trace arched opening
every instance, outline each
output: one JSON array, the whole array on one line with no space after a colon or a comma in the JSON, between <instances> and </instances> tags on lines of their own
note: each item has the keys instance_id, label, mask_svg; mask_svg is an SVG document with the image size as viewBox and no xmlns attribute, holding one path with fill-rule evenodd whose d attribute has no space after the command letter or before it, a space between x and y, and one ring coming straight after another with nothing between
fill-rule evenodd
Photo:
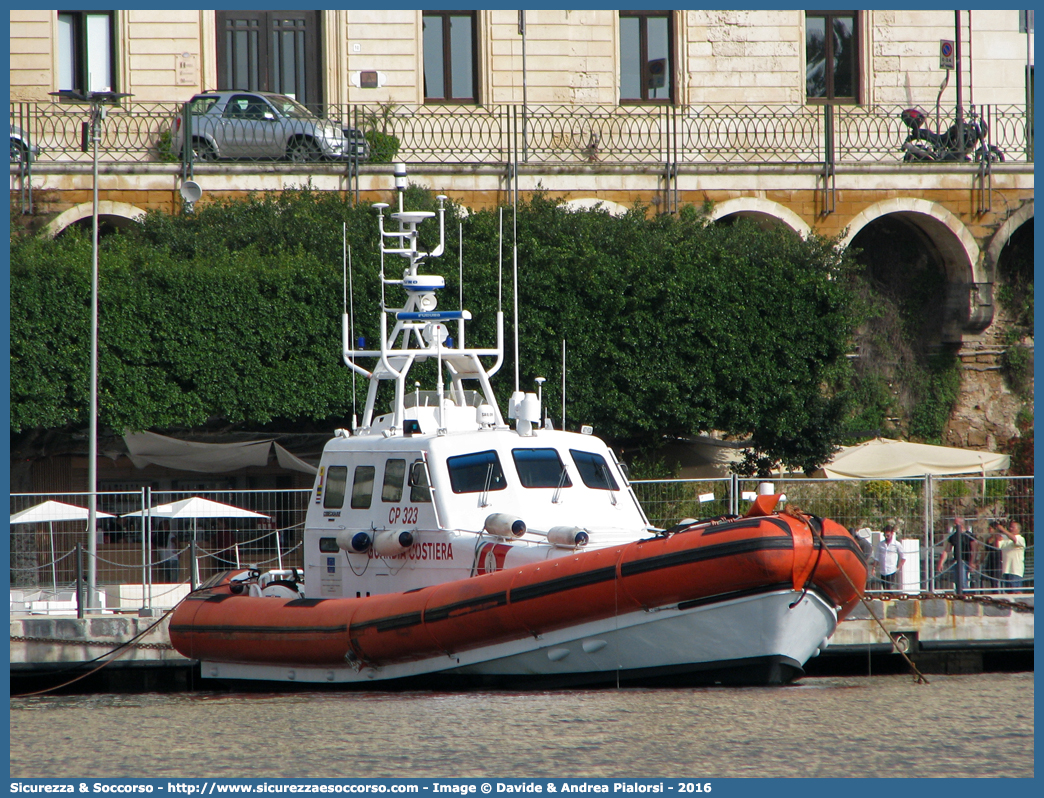
<instances>
[{"instance_id":1,"label":"arched opening","mask_svg":"<svg viewBox=\"0 0 1044 798\"><path fill-rule=\"evenodd\" d=\"M995 297L1002 313L998 333L998 343L1002 347L1001 364L1007 384L1020 398L1031 403L1033 394L1034 352L1033 342L1034 332L1034 257L1034 240L1033 219L1029 218L1012 233L1001 250L997 261Z\"/></svg>"},{"instance_id":2,"label":"arched opening","mask_svg":"<svg viewBox=\"0 0 1044 798\"><path fill-rule=\"evenodd\" d=\"M98 222L99 238L103 238L133 225L135 220L120 216L108 214L99 214ZM78 229L90 235L93 227L93 218L89 216L71 223L56 233L56 237L61 236L71 229Z\"/></svg>"},{"instance_id":3,"label":"arched opening","mask_svg":"<svg viewBox=\"0 0 1044 798\"><path fill-rule=\"evenodd\" d=\"M131 204L106 200L98 202L99 236L109 235L118 230L128 228L145 215L145 211ZM93 224L93 203L82 203L65 211L55 218L44 228L43 235L54 237L61 234L69 228L74 226L90 234Z\"/></svg>"},{"instance_id":4,"label":"arched opening","mask_svg":"<svg viewBox=\"0 0 1044 798\"><path fill-rule=\"evenodd\" d=\"M866 223L848 242L863 269L856 282L865 314L855 336L857 355L854 361L859 411L853 422L853 432L890 434L941 443L945 425L958 397L962 370L957 354L970 323L971 270L967 253L951 230L937 219L921 213L902 211L881 215Z\"/></svg>"},{"instance_id":5,"label":"arched opening","mask_svg":"<svg viewBox=\"0 0 1044 798\"><path fill-rule=\"evenodd\" d=\"M770 230L780 225L784 225L803 237L809 234L810 228L800 217L784 205L760 198L742 197L715 204L710 214L710 218L717 223L732 224L741 219L753 220L762 230Z\"/></svg>"}]
</instances>

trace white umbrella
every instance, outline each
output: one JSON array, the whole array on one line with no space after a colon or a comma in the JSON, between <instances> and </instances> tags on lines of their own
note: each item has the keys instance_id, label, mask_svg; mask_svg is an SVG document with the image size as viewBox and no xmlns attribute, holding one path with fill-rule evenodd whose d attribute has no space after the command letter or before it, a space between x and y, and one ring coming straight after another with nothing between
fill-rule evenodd
<instances>
[{"instance_id":1,"label":"white umbrella","mask_svg":"<svg viewBox=\"0 0 1044 798\"><path fill-rule=\"evenodd\" d=\"M56 572L53 527L54 522L88 520L88 509L78 506L50 500L14 514L10 516L10 524L47 523L49 527L53 585L56 589ZM112 518L112 514L96 511L96 516L100 518Z\"/></svg>"},{"instance_id":2,"label":"white umbrella","mask_svg":"<svg viewBox=\"0 0 1044 798\"><path fill-rule=\"evenodd\" d=\"M88 520L88 508L50 500L21 511L10 516L10 524L37 523L47 523L80 520ZM96 517L115 517L111 514L98 511Z\"/></svg>"},{"instance_id":3,"label":"white umbrella","mask_svg":"<svg viewBox=\"0 0 1044 798\"><path fill-rule=\"evenodd\" d=\"M270 518L268 516L231 505L216 502L199 497L191 497L171 503L158 505L148 510L148 514L154 517L177 519L198 518L243 518L247 517L262 518ZM125 514L123 517L144 515L146 511L142 510Z\"/></svg>"},{"instance_id":4,"label":"white umbrella","mask_svg":"<svg viewBox=\"0 0 1044 798\"><path fill-rule=\"evenodd\" d=\"M251 511L238 507L208 500L201 497L191 497L171 503L156 506L148 510L149 514L154 517L177 519L193 518L193 541L196 541L196 518L271 518L269 516ZM129 513L122 516L142 516L147 511L143 510Z\"/></svg>"}]
</instances>

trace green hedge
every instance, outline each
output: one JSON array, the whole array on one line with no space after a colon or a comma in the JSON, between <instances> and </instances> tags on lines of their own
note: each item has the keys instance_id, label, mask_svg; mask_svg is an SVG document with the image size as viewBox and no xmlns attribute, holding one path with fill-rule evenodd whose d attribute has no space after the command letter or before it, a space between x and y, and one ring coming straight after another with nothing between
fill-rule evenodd
<instances>
[{"instance_id":1,"label":"green hedge","mask_svg":"<svg viewBox=\"0 0 1044 798\"><path fill-rule=\"evenodd\" d=\"M846 353L854 321L847 263L828 240L804 240L784 228L766 232L751 224L710 225L694 210L649 219L641 207L618 219L601 210L570 212L539 196L518 207L521 388L532 391L535 376L547 377L545 404L557 420L561 399L561 341L566 339L568 422L572 429L585 422L618 442L654 447L668 437L715 429L752 436L764 457L807 469L820 464L840 437L845 415ZM379 298L375 213L332 194L301 190L200 207L190 216L151 214L131 231L104 239L101 254L100 419L115 430L200 425L216 419L247 426L289 420L341 424L352 411L352 373L341 363L342 223L351 242L357 333L374 339ZM71 231L54 241L12 236L11 430L83 425L87 402L90 240ZM499 212L485 210L464 219L464 304L475 316L468 343L492 345L500 290L497 273ZM493 384L503 399L514 388L511 349L511 210L505 210L503 306L506 311L506 363ZM441 306L457 307L459 239L455 208L447 222L447 249L437 269L448 279ZM430 194L411 187L407 205L434 208ZM437 223L422 229L422 249L436 245ZM403 262L396 258L386 263L388 277L400 277ZM388 288L389 304L400 303L399 288ZM365 387L357 380L359 403Z\"/></svg>"}]
</instances>

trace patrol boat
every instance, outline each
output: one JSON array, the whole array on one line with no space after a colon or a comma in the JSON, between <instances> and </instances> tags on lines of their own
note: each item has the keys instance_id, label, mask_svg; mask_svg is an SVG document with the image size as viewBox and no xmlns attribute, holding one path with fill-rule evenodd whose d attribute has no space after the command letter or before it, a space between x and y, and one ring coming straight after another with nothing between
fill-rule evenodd
<instances>
[{"instance_id":1,"label":"patrol boat","mask_svg":"<svg viewBox=\"0 0 1044 798\"><path fill-rule=\"evenodd\" d=\"M385 203L377 203L381 254L406 261L401 279L382 278L382 295L405 295L401 307L381 306L379 348L367 349L353 337L348 312L343 317L343 362L370 383L360 425L339 431L325 446L305 521L303 571L225 571L202 585L175 610L169 624L171 644L186 657L200 660L203 679L342 685L551 686L606 683L785 683L800 675L804 663L826 645L839 620L856 605L865 586L866 562L854 537L840 524L793 510L777 511L778 495L759 496L744 516L683 522L668 530L652 528L614 452L585 428L581 433L557 429L541 414L541 392L513 392L504 419L490 383L504 361L504 314L498 310L496 348L471 347L466 338L467 309L437 309L444 278L429 271L445 246L445 197L438 197L438 212L404 210L405 166L396 165L399 210L389 213L395 229L385 230ZM412 366L435 360L438 374L434 391L407 382ZM437 215L440 241L430 253L418 247L418 226ZM389 412L377 414L378 389L383 381L394 388Z\"/></svg>"}]
</instances>

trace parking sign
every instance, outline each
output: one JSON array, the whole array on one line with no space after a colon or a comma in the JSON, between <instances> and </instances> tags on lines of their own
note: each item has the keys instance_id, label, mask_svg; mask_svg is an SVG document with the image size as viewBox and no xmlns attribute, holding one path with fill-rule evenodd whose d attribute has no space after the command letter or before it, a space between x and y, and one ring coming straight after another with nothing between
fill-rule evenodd
<instances>
[{"instance_id":1,"label":"parking sign","mask_svg":"<svg viewBox=\"0 0 1044 798\"><path fill-rule=\"evenodd\" d=\"M955 46L953 40L940 40L940 69L955 69Z\"/></svg>"}]
</instances>

